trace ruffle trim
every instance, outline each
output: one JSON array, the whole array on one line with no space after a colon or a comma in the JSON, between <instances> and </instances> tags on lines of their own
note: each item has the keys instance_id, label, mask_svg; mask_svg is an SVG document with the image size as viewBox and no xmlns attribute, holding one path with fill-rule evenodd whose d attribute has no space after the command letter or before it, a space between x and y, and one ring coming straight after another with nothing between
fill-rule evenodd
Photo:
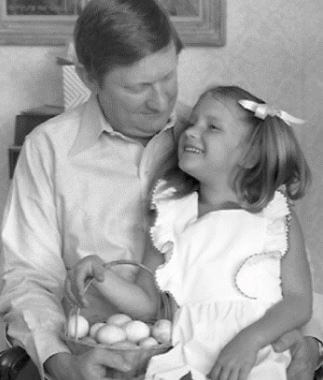
<instances>
[{"instance_id":1,"label":"ruffle trim","mask_svg":"<svg viewBox=\"0 0 323 380\"><path fill-rule=\"evenodd\" d=\"M172 224L170 222L174 216L174 208L170 207L171 199L172 195L176 192L175 188L171 187L167 187L167 182L161 178L157 183L153 191L151 208L156 210L156 218L154 224L150 229L150 235L153 245L163 254L167 254L173 247L173 233Z\"/></svg>"},{"instance_id":2,"label":"ruffle trim","mask_svg":"<svg viewBox=\"0 0 323 380\"><path fill-rule=\"evenodd\" d=\"M235 286L239 293L249 299L255 300L259 298L265 299L269 302L272 297L275 301L280 298L280 275L279 271L280 265L281 253L277 251L278 252L266 252L253 254L243 261L237 270L234 279ZM270 294L266 294L264 290L271 289ZM272 292L276 285L276 291ZM269 285L270 282L273 282L272 286ZM259 279L256 277L262 277Z\"/></svg>"},{"instance_id":3,"label":"ruffle trim","mask_svg":"<svg viewBox=\"0 0 323 380\"><path fill-rule=\"evenodd\" d=\"M268 221L266 234L265 247L266 252L280 251L283 257L288 251L289 247L289 235L291 216L290 205L288 199L285 194L281 191L276 191L274 198L264 210L263 209L264 216Z\"/></svg>"},{"instance_id":4,"label":"ruffle trim","mask_svg":"<svg viewBox=\"0 0 323 380\"><path fill-rule=\"evenodd\" d=\"M256 253L249 256L241 263L236 272L234 279L235 286L239 293L250 299L266 298L272 296L276 299L279 298L279 288L277 285L274 294L264 294L265 290L269 286L262 286L262 284L268 285L268 282L272 282L275 289L275 285L280 284L280 270L277 274L281 258L289 251L289 241L291 214L289 201L285 194L280 190L275 193L274 198L263 211L264 216L268 222L264 247L265 251L260 253ZM257 282L257 277L262 277Z\"/></svg>"},{"instance_id":5,"label":"ruffle trim","mask_svg":"<svg viewBox=\"0 0 323 380\"><path fill-rule=\"evenodd\" d=\"M164 255L165 262L156 269L154 277L155 279L155 283L159 291L164 292L165 290L161 285L162 282L167 288L167 279L161 280L160 276L164 277L166 273L161 270L169 264L173 255L173 250L174 246L173 239L173 230L171 221L175 216L175 208L169 206L172 202L172 196L176 190L172 187L167 187L167 180L160 179L156 184L153 191L151 207L152 209L156 210L156 218L154 224L149 231L151 240L154 246L160 253ZM167 289L167 293L175 299L175 295ZM167 274L171 277L170 273Z\"/></svg>"}]
</instances>

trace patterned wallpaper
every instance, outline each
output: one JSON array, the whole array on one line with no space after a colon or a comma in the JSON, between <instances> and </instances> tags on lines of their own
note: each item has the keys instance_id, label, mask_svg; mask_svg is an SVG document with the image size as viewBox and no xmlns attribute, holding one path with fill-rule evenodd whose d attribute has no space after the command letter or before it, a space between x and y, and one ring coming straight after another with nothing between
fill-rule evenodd
<instances>
[{"instance_id":1,"label":"patterned wallpaper","mask_svg":"<svg viewBox=\"0 0 323 380\"><path fill-rule=\"evenodd\" d=\"M301 140L313 172L313 185L308 195L297 207L310 253L315 275L315 288L323 293L323 193L323 178L322 174L323 162L323 128L322 124L323 114L323 3L319 0L227 0L227 41L225 46L220 48L187 48L180 57L179 72L179 98L191 105L205 86L211 81L217 83L235 83L240 85L291 113L308 121L305 126L297 127L297 133ZM63 103L61 71L55 63L55 57L63 54L63 49L56 47L12 47L0 46L0 55L0 211L1 215L9 184L8 175L7 148L13 141L14 116L21 110L46 103L59 104Z\"/></svg>"}]
</instances>

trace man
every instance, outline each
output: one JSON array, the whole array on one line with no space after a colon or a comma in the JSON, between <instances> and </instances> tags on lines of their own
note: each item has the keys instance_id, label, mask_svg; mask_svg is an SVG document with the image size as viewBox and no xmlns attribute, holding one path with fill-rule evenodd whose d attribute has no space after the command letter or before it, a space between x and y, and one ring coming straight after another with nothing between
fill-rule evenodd
<instances>
[{"instance_id":1,"label":"man","mask_svg":"<svg viewBox=\"0 0 323 380\"><path fill-rule=\"evenodd\" d=\"M159 167L172 156L180 127L172 115L177 95L177 58L182 45L169 19L153 0L93 0L85 8L77 22L75 30L75 47L80 64L77 68L79 75L92 91L91 99L85 104L51 120L27 137L17 165L4 217L2 234L3 250L1 263L3 284L0 310L8 326L7 336L16 344L24 347L38 367L42 377L47 373L57 380L107 380L106 367L114 367L126 371L129 365L118 356L100 349L94 349L81 355L72 355L60 337L65 320L64 309L66 305L61 302L66 272L81 258L89 254L97 254L107 261L123 258L141 261L144 252L148 222L147 201L152 181ZM317 363L317 343L309 338L307 343L299 337L295 346L297 363ZM104 315L114 312L113 307L101 301L99 294L92 292L89 296L92 311ZM136 274L127 270L123 275L132 279ZM304 371L299 379L307 380ZM304 354L305 348L314 354ZM306 373L312 370L312 364Z\"/></svg>"}]
</instances>

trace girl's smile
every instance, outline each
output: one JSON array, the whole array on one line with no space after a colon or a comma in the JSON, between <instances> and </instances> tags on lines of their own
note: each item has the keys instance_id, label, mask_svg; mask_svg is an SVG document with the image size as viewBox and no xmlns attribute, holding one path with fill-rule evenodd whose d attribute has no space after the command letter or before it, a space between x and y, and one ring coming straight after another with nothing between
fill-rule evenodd
<instances>
[{"instance_id":1,"label":"girl's smile","mask_svg":"<svg viewBox=\"0 0 323 380\"><path fill-rule=\"evenodd\" d=\"M186 144L184 144L184 153L186 153L201 154L205 151L204 150L200 148L195 146L188 143Z\"/></svg>"}]
</instances>

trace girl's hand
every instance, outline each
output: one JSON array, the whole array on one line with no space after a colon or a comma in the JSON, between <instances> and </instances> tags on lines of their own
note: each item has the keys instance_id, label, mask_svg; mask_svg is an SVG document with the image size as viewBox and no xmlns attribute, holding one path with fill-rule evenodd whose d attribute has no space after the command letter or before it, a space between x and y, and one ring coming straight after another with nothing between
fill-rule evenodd
<instances>
[{"instance_id":1,"label":"girl's hand","mask_svg":"<svg viewBox=\"0 0 323 380\"><path fill-rule=\"evenodd\" d=\"M84 258L77 263L68 273L65 283L65 297L74 304L84 307L89 306L85 296L86 286L89 280L93 278L99 282L103 282L105 277L105 273L104 262L99 256L91 255Z\"/></svg>"},{"instance_id":2,"label":"girl's hand","mask_svg":"<svg viewBox=\"0 0 323 380\"><path fill-rule=\"evenodd\" d=\"M212 380L246 380L252 368L255 364L259 348L254 336L247 334L242 331L242 332L233 339L222 349L212 370L209 375Z\"/></svg>"}]
</instances>

